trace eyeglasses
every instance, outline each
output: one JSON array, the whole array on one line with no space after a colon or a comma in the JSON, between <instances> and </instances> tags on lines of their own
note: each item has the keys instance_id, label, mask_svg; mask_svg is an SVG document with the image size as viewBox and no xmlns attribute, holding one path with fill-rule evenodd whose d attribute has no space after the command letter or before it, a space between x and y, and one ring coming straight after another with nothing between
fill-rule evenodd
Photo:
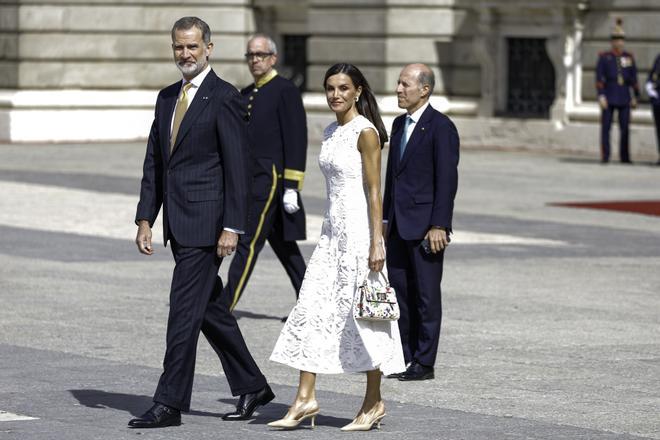
<instances>
[{"instance_id":1,"label":"eyeglasses","mask_svg":"<svg viewBox=\"0 0 660 440\"><path fill-rule=\"evenodd\" d=\"M256 58L258 61L262 61L271 56L274 55L272 52L249 52L244 54L245 59L249 62L252 58Z\"/></svg>"}]
</instances>

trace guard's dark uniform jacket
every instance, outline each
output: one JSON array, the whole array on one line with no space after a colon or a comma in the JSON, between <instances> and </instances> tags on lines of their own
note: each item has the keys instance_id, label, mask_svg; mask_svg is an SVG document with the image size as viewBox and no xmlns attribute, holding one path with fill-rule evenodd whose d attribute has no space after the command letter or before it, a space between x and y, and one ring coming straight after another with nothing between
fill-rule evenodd
<instances>
[{"instance_id":1,"label":"guard's dark uniform jacket","mask_svg":"<svg viewBox=\"0 0 660 440\"><path fill-rule=\"evenodd\" d=\"M253 269L258 255L267 240L286 271L297 294L300 288L306 267L304 259L295 241L306 239L305 214L301 198L298 192L298 211L289 215L284 209L282 198L287 187L301 191L303 185L307 147L306 117L300 93L293 83L272 71L257 84L253 84L241 90L247 109L245 117L248 122L248 137L251 161L252 187L247 231L241 238L229 270L226 290L233 298L231 309L238 302Z\"/></svg>"},{"instance_id":2,"label":"guard's dark uniform jacket","mask_svg":"<svg viewBox=\"0 0 660 440\"><path fill-rule=\"evenodd\" d=\"M648 75L647 81L653 89L658 95L657 97L650 96L650 100L652 108L656 130L658 152L660 156L660 55L658 55L655 60L653 66ZM660 158L656 164L660 165Z\"/></svg>"},{"instance_id":3,"label":"guard's dark uniform jacket","mask_svg":"<svg viewBox=\"0 0 660 440\"><path fill-rule=\"evenodd\" d=\"M647 82L651 83L651 85L658 95L658 97L650 97L650 101L653 106L660 106L660 54L655 59L653 66L648 75Z\"/></svg>"},{"instance_id":4,"label":"guard's dark uniform jacket","mask_svg":"<svg viewBox=\"0 0 660 440\"><path fill-rule=\"evenodd\" d=\"M248 135L252 160L253 184L253 197L259 199L268 198L274 186L277 197L282 198L284 188L302 189L306 162L307 142L306 116L299 91L291 81L277 75L264 85L258 88L253 84L241 90L241 94L247 99ZM305 215L300 195L298 201L300 210L292 214L287 214L279 203L283 226L283 239L287 241L302 240L306 239Z\"/></svg>"},{"instance_id":5,"label":"guard's dark uniform jacket","mask_svg":"<svg viewBox=\"0 0 660 440\"><path fill-rule=\"evenodd\" d=\"M601 159L605 162L609 161L610 151L610 141L609 136L614 110L618 111L619 123L621 132L620 143L620 158L622 162L629 162L629 124L630 118L631 88L637 99L639 95L639 89L637 79L637 70L633 55L625 51L618 53L612 50L599 53L596 69L596 86L599 98L605 95L608 105L607 109L602 110L601 119Z\"/></svg>"},{"instance_id":6,"label":"guard's dark uniform jacket","mask_svg":"<svg viewBox=\"0 0 660 440\"><path fill-rule=\"evenodd\" d=\"M639 91L637 77L637 70L633 55L623 50L619 55L613 51L606 51L599 54L596 70L596 85L599 97L603 95L607 98L608 104L615 106L629 106L631 100L630 89L632 88L636 97L639 98Z\"/></svg>"}]
</instances>

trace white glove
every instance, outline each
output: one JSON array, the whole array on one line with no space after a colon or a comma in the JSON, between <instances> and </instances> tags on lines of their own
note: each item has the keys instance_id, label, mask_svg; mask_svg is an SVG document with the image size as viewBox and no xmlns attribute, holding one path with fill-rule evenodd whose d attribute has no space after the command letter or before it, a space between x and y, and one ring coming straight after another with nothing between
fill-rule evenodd
<instances>
[{"instance_id":1,"label":"white glove","mask_svg":"<svg viewBox=\"0 0 660 440\"><path fill-rule=\"evenodd\" d=\"M289 214L297 212L300 208L298 204L298 192L294 189L290 188L286 188L284 192L283 199L284 210Z\"/></svg>"},{"instance_id":2,"label":"white glove","mask_svg":"<svg viewBox=\"0 0 660 440\"><path fill-rule=\"evenodd\" d=\"M657 91L656 91L653 83L649 81L649 82L646 83L645 88L647 93L649 97L656 99L658 99L659 96Z\"/></svg>"}]
</instances>

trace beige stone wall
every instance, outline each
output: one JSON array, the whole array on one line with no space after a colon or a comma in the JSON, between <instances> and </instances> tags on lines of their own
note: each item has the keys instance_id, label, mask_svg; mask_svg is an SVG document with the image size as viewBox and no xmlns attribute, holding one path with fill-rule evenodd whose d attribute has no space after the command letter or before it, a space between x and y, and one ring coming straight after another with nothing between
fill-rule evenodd
<instances>
[{"instance_id":1,"label":"beige stone wall","mask_svg":"<svg viewBox=\"0 0 660 440\"><path fill-rule=\"evenodd\" d=\"M627 47L636 55L641 86L655 56L660 50L660 2L656 0L206 0L0 0L0 141L45 141L134 139L146 136L157 90L181 77L172 61L169 34L172 23L183 15L198 15L207 21L214 32L213 66L221 76L240 87L252 81L242 58L247 37L256 31L272 34L283 51L283 35L309 35L306 103L312 139L333 116L328 111L321 88L322 77L329 66L343 60L361 67L376 93L387 121L400 112L393 97L399 72L405 64L423 61L436 71L435 106L460 120L464 144L493 146L571 148L586 152L597 148L599 110L595 103L594 68L598 52L609 48L609 36L615 17L622 16L627 34ZM557 98L549 119L521 120L499 117L506 92L506 36L547 38L547 50L557 72ZM647 104L633 113L634 154L655 155L655 141ZM105 122L110 115L117 124L110 126Z\"/></svg>"},{"instance_id":2,"label":"beige stone wall","mask_svg":"<svg viewBox=\"0 0 660 440\"><path fill-rule=\"evenodd\" d=\"M158 89L176 80L180 76L172 61L169 32L175 20L184 15L195 15L207 21L212 30L215 47L212 64L228 80L237 82L247 80L242 58L246 37L255 28L249 0L213 0L204 2L185 0L145 0L137 1L121 0L110 3L103 0L53 0L47 1L23 0L0 4L0 81L1 88L40 89L79 88L86 89Z\"/></svg>"},{"instance_id":3,"label":"beige stone wall","mask_svg":"<svg viewBox=\"0 0 660 440\"><path fill-rule=\"evenodd\" d=\"M246 36L255 30L253 6L271 14L263 31L278 35L286 33L311 33L308 52L311 91L320 91L320 78L330 64L340 61L352 62L363 68L377 92L390 94L401 66L410 62L421 61L432 65L438 75L438 94L454 96L481 96L480 67L474 51L475 14L484 2L459 0L213 0L202 3L195 0L117 0L110 3L105 0L7 0L0 3L0 88L47 89L72 88L95 89L158 88L178 77L178 73L171 62L168 32L174 20L183 15L197 15L208 21L215 33L215 66L228 79L242 84L249 80L242 58ZM609 47L609 35L615 17L622 16L627 34L627 47L635 54L642 81L660 47L660 2L649 0L591 0L584 24L582 95L585 100L593 100L595 96L593 80L597 53Z\"/></svg>"},{"instance_id":4,"label":"beige stone wall","mask_svg":"<svg viewBox=\"0 0 660 440\"><path fill-rule=\"evenodd\" d=\"M355 64L362 70L376 93L389 94L393 93L400 70L406 63L423 62L433 67L437 77L436 94L474 96L479 95L479 72L478 65L472 53L469 25L470 12L452 0L425 1L421 0L364 0L359 2L342 0L309 0L309 29L313 31L309 44L309 77L312 91L320 91L323 76L328 67L337 62L347 62Z\"/></svg>"},{"instance_id":5,"label":"beige stone wall","mask_svg":"<svg viewBox=\"0 0 660 440\"><path fill-rule=\"evenodd\" d=\"M18 62L19 56L18 49L19 45L18 20L18 15L19 9L17 4L0 4L0 88L15 87L18 83Z\"/></svg>"}]
</instances>

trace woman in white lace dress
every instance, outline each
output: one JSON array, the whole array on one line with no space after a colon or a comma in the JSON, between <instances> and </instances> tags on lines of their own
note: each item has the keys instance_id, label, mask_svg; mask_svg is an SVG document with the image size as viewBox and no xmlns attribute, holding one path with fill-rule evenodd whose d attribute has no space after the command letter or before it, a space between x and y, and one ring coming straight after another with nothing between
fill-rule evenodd
<instances>
[{"instance_id":1,"label":"woman in white lace dress","mask_svg":"<svg viewBox=\"0 0 660 440\"><path fill-rule=\"evenodd\" d=\"M313 426L319 407L315 397L316 373L367 372L367 387L363 403L355 419L342 430L369 430L386 415L380 392L381 373L388 374L405 370L397 321L383 322L355 321L352 313L357 287L367 276L374 277L384 270L385 251L382 236L382 210L380 186L381 149L387 137L374 97L363 74L352 64L336 64L325 73L324 86L329 107L336 115L337 121L325 128L319 163L326 180L327 206L319 242L309 262L297 304L291 312L270 358L300 370L300 382L295 400L283 419L269 423L273 427L294 428L307 418L311 418Z\"/></svg>"}]
</instances>

